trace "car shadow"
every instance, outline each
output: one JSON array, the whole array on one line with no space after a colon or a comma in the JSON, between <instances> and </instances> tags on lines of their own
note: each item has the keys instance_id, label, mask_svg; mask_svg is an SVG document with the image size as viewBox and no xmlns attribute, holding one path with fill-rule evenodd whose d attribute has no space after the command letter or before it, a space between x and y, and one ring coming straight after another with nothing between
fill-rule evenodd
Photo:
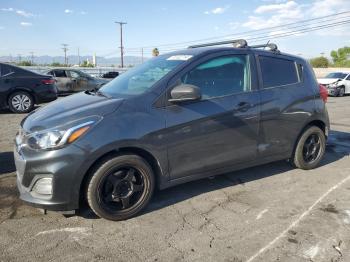
<instances>
[{"instance_id":1,"label":"car shadow","mask_svg":"<svg viewBox=\"0 0 350 262\"><path fill-rule=\"evenodd\" d=\"M15 114L17 113L13 113L10 109L6 108L2 109L0 109L0 115L3 114ZM32 111L37 109L41 107L41 105L35 105ZM26 115L24 112L23 115Z\"/></svg>"},{"instance_id":2,"label":"car shadow","mask_svg":"<svg viewBox=\"0 0 350 262\"><path fill-rule=\"evenodd\" d=\"M205 193L223 189L228 187L237 186L243 186L248 182L262 179L287 172L294 168L286 161L279 161L271 163L216 176L210 179L206 178L190 182L160 191L156 191L151 202L146 209L138 215L138 216L171 206L175 204ZM320 165L320 167L330 164L350 155L350 133L337 131L330 131L329 139L327 144L326 153ZM88 219L94 219L98 218L89 208L85 207L78 215Z\"/></svg>"},{"instance_id":3,"label":"car shadow","mask_svg":"<svg viewBox=\"0 0 350 262\"><path fill-rule=\"evenodd\" d=\"M14 172L16 171L13 152L0 152L0 179L2 175Z\"/></svg>"}]
</instances>

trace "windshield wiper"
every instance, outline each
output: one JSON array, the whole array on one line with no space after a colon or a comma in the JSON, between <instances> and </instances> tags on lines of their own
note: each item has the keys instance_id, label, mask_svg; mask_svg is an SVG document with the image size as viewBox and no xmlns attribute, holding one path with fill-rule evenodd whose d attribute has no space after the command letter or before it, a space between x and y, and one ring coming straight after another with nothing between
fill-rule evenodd
<instances>
[{"instance_id":1,"label":"windshield wiper","mask_svg":"<svg viewBox=\"0 0 350 262\"><path fill-rule=\"evenodd\" d=\"M112 98L110 96L98 90L98 91L95 92L96 95L101 96L108 98Z\"/></svg>"},{"instance_id":2,"label":"windshield wiper","mask_svg":"<svg viewBox=\"0 0 350 262\"><path fill-rule=\"evenodd\" d=\"M95 95L104 97L109 98L110 98L112 97L100 91L95 89L96 90L86 90L85 93L89 95Z\"/></svg>"}]
</instances>

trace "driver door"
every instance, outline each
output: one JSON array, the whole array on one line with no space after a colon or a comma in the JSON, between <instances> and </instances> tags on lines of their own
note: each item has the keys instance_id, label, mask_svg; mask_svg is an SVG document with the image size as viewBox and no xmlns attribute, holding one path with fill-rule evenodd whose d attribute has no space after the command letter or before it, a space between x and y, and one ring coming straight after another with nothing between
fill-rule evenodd
<instances>
[{"instance_id":1,"label":"driver door","mask_svg":"<svg viewBox=\"0 0 350 262\"><path fill-rule=\"evenodd\" d=\"M178 179L186 176L197 175L204 176L211 172L215 173L230 169L232 166L254 160L257 154L257 150L259 114L258 108L259 100L255 75L250 72L254 62L252 56L246 53L233 54L235 53L213 56L201 59L197 64L174 80L175 85L181 83L195 85L201 89L202 98L197 101L175 103L169 104L166 108L166 120L170 179Z\"/></svg>"},{"instance_id":2,"label":"driver door","mask_svg":"<svg viewBox=\"0 0 350 262\"><path fill-rule=\"evenodd\" d=\"M88 81L86 77L82 76L77 72L75 71L69 71L69 75L71 80L72 86L72 91L77 92L88 90Z\"/></svg>"}]
</instances>

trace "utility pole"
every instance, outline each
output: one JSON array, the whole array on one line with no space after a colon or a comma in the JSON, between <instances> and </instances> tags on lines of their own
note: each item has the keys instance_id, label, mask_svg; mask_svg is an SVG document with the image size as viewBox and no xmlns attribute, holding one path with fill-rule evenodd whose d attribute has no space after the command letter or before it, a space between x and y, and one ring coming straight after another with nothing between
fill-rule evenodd
<instances>
[{"instance_id":1,"label":"utility pole","mask_svg":"<svg viewBox=\"0 0 350 262\"><path fill-rule=\"evenodd\" d=\"M144 61L144 51L142 47L141 50L142 64Z\"/></svg>"},{"instance_id":2,"label":"utility pole","mask_svg":"<svg viewBox=\"0 0 350 262\"><path fill-rule=\"evenodd\" d=\"M78 46L78 64L80 67L80 51Z\"/></svg>"},{"instance_id":3,"label":"utility pole","mask_svg":"<svg viewBox=\"0 0 350 262\"><path fill-rule=\"evenodd\" d=\"M67 49L68 45L69 44L62 44L63 48L62 48L64 52L64 59L66 67L68 63L67 60L67 54L68 48Z\"/></svg>"},{"instance_id":4,"label":"utility pole","mask_svg":"<svg viewBox=\"0 0 350 262\"><path fill-rule=\"evenodd\" d=\"M125 22L115 22L115 23L120 25L120 46L121 62L121 68L125 67L124 66L124 60L123 58L124 52L123 48L124 50L123 43L123 25L128 24Z\"/></svg>"},{"instance_id":5,"label":"utility pole","mask_svg":"<svg viewBox=\"0 0 350 262\"><path fill-rule=\"evenodd\" d=\"M34 65L34 52L30 52L31 56L31 65Z\"/></svg>"}]
</instances>

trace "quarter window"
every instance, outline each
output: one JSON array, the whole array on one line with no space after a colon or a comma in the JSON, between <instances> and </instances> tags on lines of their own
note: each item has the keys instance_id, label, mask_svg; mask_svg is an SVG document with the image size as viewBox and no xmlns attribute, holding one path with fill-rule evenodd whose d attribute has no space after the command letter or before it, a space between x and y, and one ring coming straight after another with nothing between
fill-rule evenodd
<instances>
[{"instance_id":1,"label":"quarter window","mask_svg":"<svg viewBox=\"0 0 350 262\"><path fill-rule=\"evenodd\" d=\"M200 88L202 94L202 98L205 99L233 94L243 92L250 91L251 82L250 79L249 55L233 55L231 56L226 56L212 59L198 66L187 73L181 78L181 83L194 85Z\"/></svg>"},{"instance_id":2,"label":"quarter window","mask_svg":"<svg viewBox=\"0 0 350 262\"><path fill-rule=\"evenodd\" d=\"M260 56L259 59L262 75L263 83L263 87L266 88L281 86L298 83L299 79L297 70L295 62L291 60L270 57Z\"/></svg>"}]
</instances>

